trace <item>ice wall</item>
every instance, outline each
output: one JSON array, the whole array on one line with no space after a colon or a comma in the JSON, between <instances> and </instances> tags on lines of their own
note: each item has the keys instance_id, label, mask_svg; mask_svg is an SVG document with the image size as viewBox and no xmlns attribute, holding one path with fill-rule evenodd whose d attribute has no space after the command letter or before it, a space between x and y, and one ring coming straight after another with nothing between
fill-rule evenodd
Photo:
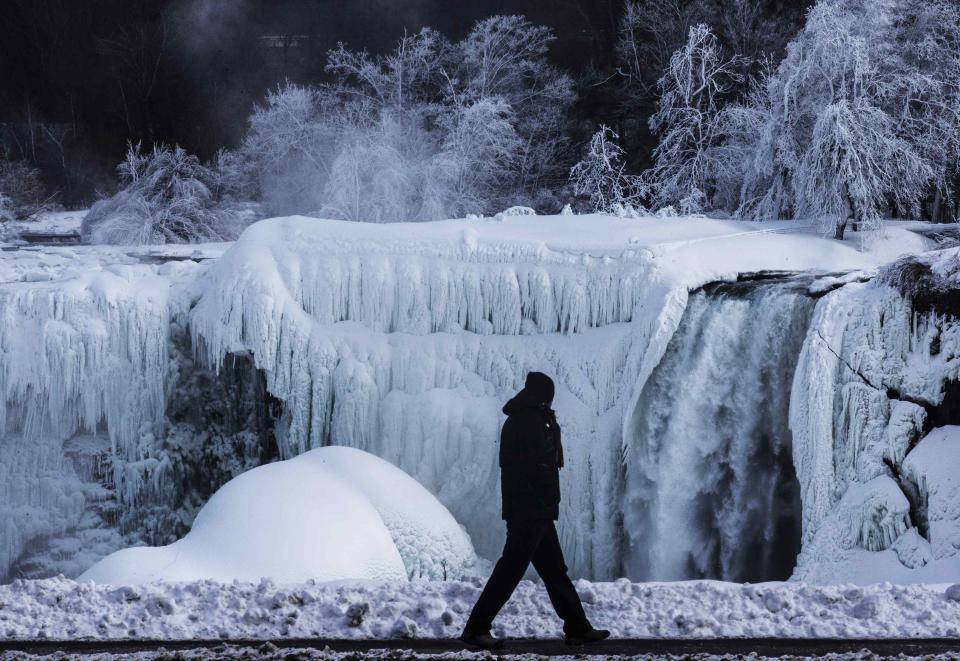
<instances>
[{"instance_id":1,"label":"ice wall","mask_svg":"<svg viewBox=\"0 0 960 661\"><path fill-rule=\"evenodd\" d=\"M646 384L628 422L630 431L624 438L625 476L624 514L627 539L624 562L627 576L635 580L676 580L705 577L754 582L790 576L800 543L795 517L798 500L787 417L791 380L814 304L805 287L808 277L748 281L707 287L692 294L687 311L662 360Z\"/></svg>"},{"instance_id":2,"label":"ice wall","mask_svg":"<svg viewBox=\"0 0 960 661\"><path fill-rule=\"evenodd\" d=\"M86 530L80 520L90 508L89 486L64 459L63 440L78 433L107 435L121 511L138 515L151 544L181 534L213 488L253 464L332 443L362 448L390 460L430 489L468 529L481 556L495 556L502 540L495 453L503 403L533 368L555 375L568 460L563 472L562 538L573 573L600 579L624 575L748 577L782 573L785 522L786 488L775 476L787 450L783 399L810 299L783 286L700 291L688 309L688 291L752 270L863 268L871 259L845 246L810 236L750 231L750 225L704 219L622 219L594 216L455 221L405 226L378 226L300 218L270 220L252 226L227 254L208 269L190 260L163 264L121 250L93 259L83 249L34 255L31 267L17 271L0 262L0 424L0 475L9 506L0 513L6 532L0 563L4 570L28 542L67 529ZM853 284L821 299L793 381L793 449L804 500L802 570L834 558L839 538L917 564L929 556L914 511L941 489L923 491L929 462L903 463L929 417L916 398L937 398L922 388L932 372L941 382L956 335L941 317L905 314L903 300L893 289ZM887 355L905 355L902 368L877 368L900 395L851 378L844 363L890 365ZM734 550L756 539L772 539L770 555L748 567ZM269 413L244 408L265 403L261 378L283 412L274 436ZM742 476L759 463L770 469L749 484ZM838 348L843 361L816 343L822 335ZM683 330L660 362L686 311ZM692 492L682 490L683 480L697 474ZM223 369L241 354L242 370ZM877 443L889 448L890 469ZM696 493L688 508L675 504Z\"/></svg>"},{"instance_id":3,"label":"ice wall","mask_svg":"<svg viewBox=\"0 0 960 661\"><path fill-rule=\"evenodd\" d=\"M598 579L622 576L629 541L632 567L643 573L641 532L624 533L632 507L656 491L649 483L661 477L665 504L677 470L702 470L696 460L672 469L667 461L660 477L640 451L623 453L637 436L637 399L684 315L689 292L711 281L735 279L739 271L863 266L871 260L845 246L806 235L784 237L749 231L746 225L688 218L671 225L654 219L623 220L600 216L510 219L502 223L479 220L379 227L302 218L271 219L254 225L212 269L189 319L195 345L211 367L233 352L249 352L267 377L267 389L285 405L277 439L285 458L328 443L367 449L393 462L430 489L467 528L480 555L496 556L504 531L499 519L496 456L501 404L521 386L526 371L534 369L554 374L558 382L557 409L564 432L567 466L562 472L561 536L573 573ZM705 476L706 482L737 496L750 513L738 518L719 496L714 502L731 521L699 524L680 554L689 558L698 542L717 545L722 534L724 551L703 551L699 566L683 573L737 576L749 570L732 557L738 540L778 537L780 524L760 521L778 508L783 489L772 468L763 486L727 485L730 476L767 457L782 457L787 445L785 411L792 362L804 334L795 328L786 347L777 344L778 324L798 323L810 311L804 296L722 303L710 315L712 377L719 385L722 371L737 369L744 360L733 348L764 334L769 356L757 353L744 368L729 405L706 392L701 412L692 394L681 413L717 419L743 414L742 426L730 422L728 433L747 434L744 448L725 448L722 468ZM670 380L680 380L684 369L679 358L654 389L657 399L672 398ZM743 323L744 338L724 326L722 308ZM725 437L694 439L692 451L726 443ZM664 550L655 572L677 573ZM638 478L625 506L624 475ZM670 512L664 508L658 530L668 537ZM652 426L649 435L682 433ZM784 559L777 553L758 573ZM689 522L696 514L682 511L680 520ZM655 453L659 439L651 439L648 454ZM751 411L751 397L764 412Z\"/></svg>"},{"instance_id":4,"label":"ice wall","mask_svg":"<svg viewBox=\"0 0 960 661\"><path fill-rule=\"evenodd\" d=\"M279 445L285 458L330 443L362 448L390 460L430 489L468 529L480 555L495 556L504 535L499 516L496 457L501 405L521 386L527 370L543 370L557 376L557 405L570 459L562 474L564 497L561 529L571 566L577 574L611 578L619 572L620 507L620 444L625 405L658 360L681 316L688 293L664 280L646 251L620 251L614 256L554 251L541 245L475 242L466 230L461 241L414 239L395 247L388 241L335 240L305 231L294 244L277 239L299 228L296 220L254 225L230 252L211 268L207 289L191 313L191 332L212 366L232 351L250 351L268 379L268 390L285 403Z\"/></svg>"},{"instance_id":5,"label":"ice wall","mask_svg":"<svg viewBox=\"0 0 960 661\"><path fill-rule=\"evenodd\" d=\"M163 421L165 402L164 389L170 319L179 310L169 294L171 282L188 275L194 263L158 266L139 263L138 257L110 254L110 259L122 262L107 265L76 250L54 250L48 255L35 253L5 253L3 276L8 279L0 284L0 473L0 538L0 576L5 573L30 540L76 528L85 509L89 485L79 478L62 444L77 433L101 433L109 436L114 469L113 480L125 502L133 502L140 486L130 480L127 464L142 459L148 450L144 443Z\"/></svg>"},{"instance_id":6,"label":"ice wall","mask_svg":"<svg viewBox=\"0 0 960 661\"><path fill-rule=\"evenodd\" d=\"M931 553L932 536L924 522L928 516L924 497L936 490L939 510L959 512L960 502L960 492L917 478L917 466L930 464L914 460L932 426L957 423L949 417L960 413L958 403L944 400L960 378L960 307L953 303L960 288L960 252L953 248L896 264L871 282L849 284L825 296L818 305L802 350L792 390L790 424L794 437L794 462L800 483L803 508L803 546L795 578L814 581L953 580L960 578L960 521L955 521L951 541L937 540ZM910 272L925 274L927 280L911 295ZM942 461L960 473L957 454L943 454ZM924 475L943 475L924 470Z\"/></svg>"}]
</instances>

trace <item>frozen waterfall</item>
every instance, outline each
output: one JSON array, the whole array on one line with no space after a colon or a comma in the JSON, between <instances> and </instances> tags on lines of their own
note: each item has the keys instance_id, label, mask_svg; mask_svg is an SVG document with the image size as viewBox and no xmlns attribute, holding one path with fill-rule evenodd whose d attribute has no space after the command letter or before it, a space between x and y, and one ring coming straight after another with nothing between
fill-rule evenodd
<instances>
[{"instance_id":1,"label":"frozen waterfall","mask_svg":"<svg viewBox=\"0 0 960 661\"><path fill-rule=\"evenodd\" d=\"M559 530L571 573L594 580L704 578L754 581L790 577L820 582L942 577L960 548L960 502L935 458L954 436L930 429L959 425L960 327L956 314L960 257L956 250L925 254L878 278L868 270L814 280L814 268L862 268L862 255L820 239L764 234L735 260L702 239L646 246L639 234L665 232L663 222L596 217L596 238L584 244L581 220L549 219L550 246L540 217L507 222L461 221L397 228L299 218L258 222L216 262L154 261L123 251L41 255L16 254L12 278L0 288L0 576L78 575L77 567L125 544L166 544L187 532L197 511L218 486L247 469L325 445L353 446L385 458L420 482L466 527L479 554L494 558L503 539L496 458L502 403L521 386L526 370L553 374L566 451ZM731 230L700 218L683 227Z\"/></svg>"},{"instance_id":2,"label":"frozen waterfall","mask_svg":"<svg viewBox=\"0 0 960 661\"><path fill-rule=\"evenodd\" d=\"M712 285L691 294L686 313L662 360L643 389L637 405L628 420L624 446L625 472L624 521L626 538L624 563L627 575L634 580L672 580L703 577L742 581L785 579L791 574L799 547L798 490L792 466L788 411L792 377L815 301L806 292L807 279L785 278Z\"/></svg>"}]
</instances>

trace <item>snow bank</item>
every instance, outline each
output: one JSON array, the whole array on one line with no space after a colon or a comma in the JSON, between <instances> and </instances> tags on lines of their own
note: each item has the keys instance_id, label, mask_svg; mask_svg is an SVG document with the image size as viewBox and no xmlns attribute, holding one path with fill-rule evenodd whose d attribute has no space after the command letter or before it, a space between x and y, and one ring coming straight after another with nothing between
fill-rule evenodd
<instances>
[{"instance_id":1,"label":"snow bank","mask_svg":"<svg viewBox=\"0 0 960 661\"><path fill-rule=\"evenodd\" d=\"M38 581L18 581L0 588L0 638L182 639L187 638L259 639L325 637L354 639L401 638L449 638L458 636L481 589L481 582L425 582L374 584L359 582L279 586L271 582L222 584L213 581L116 587L57 578ZM960 587L941 585L816 586L797 583L736 584L707 581L642 584L623 579L610 583L576 582L590 621L611 630L614 637L711 638L715 637L868 638L925 637L960 637ZM543 585L524 580L495 622L493 632L499 636L543 638L560 637L562 624L553 611Z\"/></svg>"},{"instance_id":2,"label":"snow bank","mask_svg":"<svg viewBox=\"0 0 960 661\"><path fill-rule=\"evenodd\" d=\"M80 579L112 584L139 584L152 581L229 580L255 581L265 577L284 584L312 579L324 581L345 579L404 580L408 577L458 578L477 561L468 537L446 510L421 485L386 462L364 452L348 448L327 447L309 452L291 460L264 465L238 476L219 489L197 515L191 530L184 538L168 546L130 548L112 554L81 575Z\"/></svg>"}]
</instances>

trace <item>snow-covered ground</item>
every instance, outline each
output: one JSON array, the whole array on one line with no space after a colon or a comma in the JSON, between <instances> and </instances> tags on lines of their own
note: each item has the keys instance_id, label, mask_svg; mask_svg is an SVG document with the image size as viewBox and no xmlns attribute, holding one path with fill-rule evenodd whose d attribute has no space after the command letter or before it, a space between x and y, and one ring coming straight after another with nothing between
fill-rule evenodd
<instances>
[{"instance_id":1,"label":"snow-covered ground","mask_svg":"<svg viewBox=\"0 0 960 661\"><path fill-rule=\"evenodd\" d=\"M17 243L21 242L20 234L25 233L44 234L67 238L79 238L81 220L88 211L84 209L71 211L47 212L40 213L33 219L0 223L0 245L4 242Z\"/></svg>"},{"instance_id":2,"label":"snow-covered ground","mask_svg":"<svg viewBox=\"0 0 960 661\"><path fill-rule=\"evenodd\" d=\"M59 578L17 582L0 588L0 636L8 638L138 638L142 639L318 637L345 638L450 638L458 635L480 590L481 581L447 582L304 584L280 586L271 582L222 584L211 581L114 587ZM590 621L611 630L614 637L798 637L883 638L960 636L960 585L815 586L795 583L735 584L707 581L668 583L632 583L624 579L608 583L576 582ZM531 638L561 636L561 625L541 584L524 581L493 625L496 636Z\"/></svg>"}]
</instances>

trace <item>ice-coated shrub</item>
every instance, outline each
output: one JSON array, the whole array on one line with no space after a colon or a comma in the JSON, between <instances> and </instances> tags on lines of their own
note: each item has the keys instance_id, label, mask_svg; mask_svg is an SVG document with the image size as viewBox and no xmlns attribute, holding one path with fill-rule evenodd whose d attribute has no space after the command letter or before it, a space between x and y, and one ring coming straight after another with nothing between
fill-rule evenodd
<instances>
[{"instance_id":1,"label":"ice-coated shrub","mask_svg":"<svg viewBox=\"0 0 960 661\"><path fill-rule=\"evenodd\" d=\"M602 126L593 136L586 151L584 158L571 168L569 177L575 195L588 200L589 209L596 212L615 213L617 209L629 206L643 209L642 197L647 192L639 177L625 172L624 151L617 143L618 134L606 126Z\"/></svg>"},{"instance_id":2,"label":"ice-coated shrub","mask_svg":"<svg viewBox=\"0 0 960 661\"><path fill-rule=\"evenodd\" d=\"M178 146L155 146L150 152L142 153L139 145L129 147L125 160L117 168L124 188L113 196L96 203L82 221L81 236L88 243L131 245L165 243L186 243L230 239L236 232L235 212L223 203L223 194L218 173Z\"/></svg>"}]
</instances>

